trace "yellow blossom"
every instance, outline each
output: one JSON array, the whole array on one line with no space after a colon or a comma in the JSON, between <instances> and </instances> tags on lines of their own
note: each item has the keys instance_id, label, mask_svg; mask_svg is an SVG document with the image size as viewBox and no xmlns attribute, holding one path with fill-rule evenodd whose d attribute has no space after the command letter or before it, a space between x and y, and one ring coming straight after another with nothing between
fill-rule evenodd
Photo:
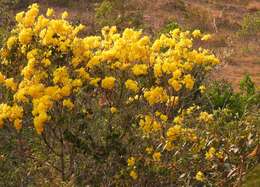
<instances>
[{"instance_id":1,"label":"yellow blossom","mask_svg":"<svg viewBox=\"0 0 260 187\"><path fill-rule=\"evenodd\" d=\"M46 13L46 17L47 16L49 17L53 15L54 11L52 8L48 8Z\"/></svg>"},{"instance_id":2,"label":"yellow blossom","mask_svg":"<svg viewBox=\"0 0 260 187\"><path fill-rule=\"evenodd\" d=\"M127 163L128 161L128 166L133 167L135 164L135 158L134 157L130 157L129 159L128 157Z\"/></svg>"},{"instance_id":3,"label":"yellow blossom","mask_svg":"<svg viewBox=\"0 0 260 187\"><path fill-rule=\"evenodd\" d=\"M183 79L186 88L190 90L192 90L192 89L194 85L194 81L190 74L184 76L184 81Z\"/></svg>"},{"instance_id":4,"label":"yellow blossom","mask_svg":"<svg viewBox=\"0 0 260 187\"><path fill-rule=\"evenodd\" d=\"M161 87L156 87L154 88L153 88L149 91L145 91L144 94L145 99L149 102L150 105L153 105L159 103L166 102L168 100L168 96L165 90Z\"/></svg>"},{"instance_id":5,"label":"yellow blossom","mask_svg":"<svg viewBox=\"0 0 260 187\"><path fill-rule=\"evenodd\" d=\"M165 149L168 151L172 151L174 147L174 144L170 141L167 140L165 145Z\"/></svg>"},{"instance_id":6,"label":"yellow blossom","mask_svg":"<svg viewBox=\"0 0 260 187\"><path fill-rule=\"evenodd\" d=\"M96 87L98 87L98 82L102 79L100 78L93 78L95 79L91 79L89 83L91 84L89 85L92 85Z\"/></svg>"},{"instance_id":7,"label":"yellow blossom","mask_svg":"<svg viewBox=\"0 0 260 187\"><path fill-rule=\"evenodd\" d=\"M211 114L206 113L208 112L201 112L199 118L198 117L199 121L206 123L211 123L213 120L213 115Z\"/></svg>"},{"instance_id":8,"label":"yellow blossom","mask_svg":"<svg viewBox=\"0 0 260 187\"><path fill-rule=\"evenodd\" d=\"M224 154L223 151L220 151L216 153L217 158L222 159L224 158Z\"/></svg>"},{"instance_id":9,"label":"yellow blossom","mask_svg":"<svg viewBox=\"0 0 260 187\"><path fill-rule=\"evenodd\" d=\"M69 85L66 85L60 89L60 94L65 97L70 95L71 93L71 89L73 88Z\"/></svg>"},{"instance_id":10,"label":"yellow blossom","mask_svg":"<svg viewBox=\"0 0 260 187\"><path fill-rule=\"evenodd\" d=\"M161 114L160 117L161 120L165 122L168 120L168 116L166 115Z\"/></svg>"},{"instance_id":11,"label":"yellow blossom","mask_svg":"<svg viewBox=\"0 0 260 187\"><path fill-rule=\"evenodd\" d=\"M28 90L26 94L31 96L33 98L38 98L42 96L43 95L44 85L42 84L35 84L31 85L28 89Z\"/></svg>"},{"instance_id":12,"label":"yellow blossom","mask_svg":"<svg viewBox=\"0 0 260 187\"><path fill-rule=\"evenodd\" d=\"M66 19L68 16L68 12L66 11L65 10L62 14L62 19Z\"/></svg>"},{"instance_id":13,"label":"yellow blossom","mask_svg":"<svg viewBox=\"0 0 260 187\"><path fill-rule=\"evenodd\" d=\"M148 73L147 70L148 69L147 65L143 64L137 64L133 66L132 71L134 75L138 76L142 75L146 75Z\"/></svg>"},{"instance_id":14,"label":"yellow blossom","mask_svg":"<svg viewBox=\"0 0 260 187\"><path fill-rule=\"evenodd\" d=\"M74 87L81 87L82 86L82 82L81 79L76 79L72 81L71 85Z\"/></svg>"},{"instance_id":15,"label":"yellow blossom","mask_svg":"<svg viewBox=\"0 0 260 187\"><path fill-rule=\"evenodd\" d=\"M126 88L134 92L137 92L139 88L138 87L138 83L135 81L128 79L125 83Z\"/></svg>"},{"instance_id":16,"label":"yellow blossom","mask_svg":"<svg viewBox=\"0 0 260 187\"><path fill-rule=\"evenodd\" d=\"M180 69L178 69L174 71L173 74L173 78L177 80L178 79L182 76L182 73Z\"/></svg>"},{"instance_id":17,"label":"yellow blossom","mask_svg":"<svg viewBox=\"0 0 260 187\"><path fill-rule=\"evenodd\" d=\"M45 58L42 60L42 62L44 65L46 67L50 65L51 65L51 61L49 59Z\"/></svg>"},{"instance_id":18,"label":"yellow blossom","mask_svg":"<svg viewBox=\"0 0 260 187\"><path fill-rule=\"evenodd\" d=\"M22 120L20 119L16 119L14 122L14 126L17 131L19 132L22 127Z\"/></svg>"},{"instance_id":19,"label":"yellow blossom","mask_svg":"<svg viewBox=\"0 0 260 187\"><path fill-rule=\"evenodd\" d=\"M201 39L202 41L206 41L210 39L211 39L212 36L209 34L204 35Z\"/></svg>"},{"instance_id":20,"label":"yellow blossom","mask_svg":"<svg viewBox=\"0 0 260 187\"><path fill-rule=\"evenodd\" d=\"M7 43L7 47L10 51L12 47L15 43L16 43L17 39L15 36L11 36L13 37L8 38Z\"/></svg>"},{"instance_id":21,"label":"yellow blossom","mask_svg":"<svg viewBox=\"0 0 260 187\"><path fill-rule=\"evenodd\" d=\"M72 110L74 107L74 105L70 99L64 99L63 102L63 106L69 109L70 110Z\"/></svg>"},{"instance_id":22,"label":"yellow blossom","mask_svg":"<svg viewBox=\"0 0 260 187\"><path fill-rule=\"evenodd\" d=\"M209 149L210 150L205 153L205 158L208 160L212 159L214 156L216 152L216 149L213 147L212 147Z\"/></svg>"},{"instance_id":23,"label":"yellow blossom","mask_svg":"<svg viewBox=\"0 0 260 187\"><path fill-rule=\"evenodd\" d=\"M173 88L177 93L181 88L182 87L181 83L177 80L173 78L172 78L168 80L168 82Z\"/></svg>"},{"instance_id":24,"label":"yellow blossom","mask_svg":"<svg viewBox=\"0 0 260 187\"><path fill-rule=\"evenodd\" d=\"M110 109L111 113L116 113L118 111L116 107L111 107Z\"/></svg>"},{"instance_id":25,"label":"yellow blossom","mask_svg":"<svg viewBox=\"0 0 260 187\"><path fill-rule=\"evenodd\" d=\"M156 116L160 116L161 114L161 112L157 111L155 113Z\"/></svg>"},{"instance_id":26,"label":"yellow blossom","mask_svg":"<svg viewBox=\"0 0 260 187\"><path fill-rule=\"evenodd\" d=\"M147 154L152 154L153 150L153 148L151 147L147 147L145 150Z\"/></svg>"},{"instance_id":27,"label":"yellow blossom","mask_svg":"<svg viewBox=\"0 0 260 187\"><path fill-rule=\"evenodd\" d=\"M169 128L166 134L168 139L168 140L173 141L177 139L180 135L182 132L182 127L180 125L176 125L174 126Z\"/></svg>"},{"instance_id":28,"label":"yellow blossom","mask_svg":"<svg viewBox=\"0 0 260 187\"><path fill-rule=\"evenodd\" d=\"M42 133L44 129L44 124L51 118L46 114L48 113L43 112L41 113L40 114L40 115L35 117L34 120L34 125L36 130L38 134L41 134Z\"/></svg>"},{"instance_id":29,"label":"yellow blossom","mask_svg":"<svg viewBox=\"0 0 260 187\"><path fill-rule=\"evenodd\" d=\"M138 175L136 171L135 170L131 170L130 175L135 181L138 177Z\"/></svg>"},{"instance_id":30,"label":"yellow blossom","mask_svg":"<svg viewBox=\"0 0 260 187\"><path fill-rule=\"evenodd\" d=\"M18 13L17 13L15 18L18 23L21 23L23 19L25 12L23 11Z\"/></svg>"},{"instance_id":31,"label":"yellow blossom","mask_svg":"<svg viewBox=\"0 0 260 187\"><path fill-rule=\"evenodd\" d=\"M32 34L32 29L30 28L26 28L22 30L19 35L19 41L20 43L25 45L30 43L32 39L33 33Z\"/></svg>"},{"instance_id":32,"label":"yellow blossom","mask_svg":"<svg viewBox=\"0 0 260 187\"><path fill-rule=\"evenodd\" d=\"M146 135L147 134L148 134L152 132L156 132L160 130L161 130L161 124L159 123L149 115L146 115L143 120L142 118L139 123L140 127Z\"/></svg>"},{"instance_id":33,"label":"yellow blossom","mask_svg":"<svg viewBox=\"0 0 260 187\"><path fill-rule=\"evenodd\" d=\"M206 88L204 85L201 85L199 88L200 92L203 94L205 92Z\"/></svg>"},{"instance_id":34,"label":"yellow blossom","mask_svg":"<svg viewBox=\"0 0 260 187\"><path fill-rule=\"evenodd\" d=\"M154 161L160 161L161 159L161 153L159 152L154 152L153 156L152 156Z\"/></svg>"},{"instance_id":35,"label":"yellow blossom","mask_svg":"<svg viewBox=\"0 0 260 187\"><path fill-rule=\"evenodd\" d=\"M5 80L5 85L13 91L16 91L17 87L17 84L15 83L13 78L10 78Z\"/></svg>"},{"instance_id":36,"label":"yellow blossom","mask_svg":"<svg viewBox=\"0 0 260 187\"><path fill-rule=\"evenodd\" d=\"M5 79L5 77L0 71L0 83L4 83Z\"/></svg>"},{"instance_id":37,"label":"yellow blossom","mask_svg":"<svg viewBox=\"0 0 260 187\"><path fill-rule=\"evenodd\" d=\"M181 125L182 124L184 119L182 119L184 118L180 116L176 116L173 121L175 124Z\"/></svg>"},{"instance_id":38,"label":"yellow blossom","mask_svg":"<svg viewBox=\"0 0 260 187\"><path fill-rule=\"evenodd\" d=\"M205 175L200 171L198 172L197 173L195 177L196 180L201 182L205 181Z\"/></svg>"},{"instance_id":39,"label":"yellow blossom","mask_svg":"<svg viewBox=\"0 0 260 187\"><path fill-rule=\"evenodd\" d=\"M110 76L111 77L106 77L102 80L101 85L102 88L111 90L112 89L114 88L116 79L115 78Z\"/></svg>"},{"instance_id":40,"label":"yellow blossom","mask_svg":"<svg viewBox=\"0 0 260 187\"><path fill-rule=\"evenodd\" d=\"M199 30L194 30L192 33L193 37L195 37L196 38L201 36L201 31Z\"/></svg>"}]
</instances>

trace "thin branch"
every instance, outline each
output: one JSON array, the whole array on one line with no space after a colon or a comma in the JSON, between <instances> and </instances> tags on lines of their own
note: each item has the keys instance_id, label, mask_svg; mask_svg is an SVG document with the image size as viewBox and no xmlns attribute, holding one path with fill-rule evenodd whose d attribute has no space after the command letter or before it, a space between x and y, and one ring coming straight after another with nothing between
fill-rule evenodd
<instances>
[{"instance_id":1,"label":"thin branch","mask_svg":"<svg viewBox=\"0 0 260 187\"><path fill-rule=\"evenodd\" d=\"M53 148L54 147L51 147L47 140L45 136L45 134L44 132L41 136L44 142L47 146L56 156L60 157L60 154L56 152Z\"/></svg>"}]
</instances>

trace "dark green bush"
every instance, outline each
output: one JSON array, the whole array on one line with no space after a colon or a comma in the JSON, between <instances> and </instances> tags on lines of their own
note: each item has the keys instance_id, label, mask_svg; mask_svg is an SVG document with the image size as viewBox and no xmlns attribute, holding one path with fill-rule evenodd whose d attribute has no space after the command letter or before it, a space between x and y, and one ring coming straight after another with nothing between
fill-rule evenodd
<instances>
[{"instance_id":1,"label":"dark green bush","mask_svg":"<svg viewBox=\"0 0 260 187\"><path fill-rule=\"evenodd\" d=\"M168 21L170 22L167 22L165 26L161 29L160 34L164 33L168 33L173 30L177 28L179 28L179 24L177 22L173 21Z\"/></svg>"},{"instance_id":2,"label":"dark green bush","mask_svg":"<svg viewBox=\"0 0 260 187\"><path fill-rule=\"evenodd\" d=\"M206 91L205 98L207 107L211 110L222 109L227 108L231 110L233 114L238 116L239 117L240 117L245 113L247 108L251 107L251 106L259 104L260 100L259 93L256 92L255 84L253 82L249 75L245 75L245 76L242 81L241 79L240 86L240 90L237 92L234 91L231 84L225 81L216 81L210 85L208 90Z\"/></svg>"}]
</instances>

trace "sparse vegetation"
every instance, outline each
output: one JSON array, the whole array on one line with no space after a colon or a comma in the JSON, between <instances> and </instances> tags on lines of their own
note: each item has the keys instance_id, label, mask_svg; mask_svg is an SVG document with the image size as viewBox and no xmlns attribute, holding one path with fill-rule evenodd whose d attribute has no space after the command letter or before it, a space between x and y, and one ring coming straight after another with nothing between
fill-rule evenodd
<instances>
[{"instance_id":1,"label":"sparse vegetation","mask_svg":"<svg viewBox=\"0 0 260 187\"><path fill-rule=\"evenodd\" d=\"M249 14L245 16L244 17L241 25L241 29L239 30L238 34L243 37L255 36L260 34L260 11L257 12L253 14Z\"/></svg>"}]
</instances>

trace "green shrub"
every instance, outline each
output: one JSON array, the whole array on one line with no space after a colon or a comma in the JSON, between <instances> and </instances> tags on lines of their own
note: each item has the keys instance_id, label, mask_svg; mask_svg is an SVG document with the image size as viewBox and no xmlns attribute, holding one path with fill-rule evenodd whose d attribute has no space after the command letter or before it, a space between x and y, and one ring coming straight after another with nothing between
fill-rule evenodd
<instances>
[{"instance_id":1,"label":"green shrub","mask_svg":"<svg viewBox=\"0 0 260 187\"><path fill-rule=\"evenodd\" d=\"M168 33L173 30L177 28L179 28L179 24L177 22L173 21L170 21L167 23L166 24L161 30L159 33L159 34L163 34Z\"/></svg>"},{"instance_id":2,"label":"green shrub","mask_svg":"<svg viewBox=\"0 0 260 187\"><path fill-rule=\"evenodd\" d=\"M257 94L256 89L254 84L252 80L249 75L245 75L245 77L241 81L240 86L240 90L237 92L234 91L231 84L224 81L217 81L210 85L205 95L206 103L207 103L207 107L212 110L221 109L227 108L231 110L234 115L238 115L238 117L240 117L245 113L247 108L251 106L255 105L260 102L259 92Z\"/></svg>"}]
</instances>

